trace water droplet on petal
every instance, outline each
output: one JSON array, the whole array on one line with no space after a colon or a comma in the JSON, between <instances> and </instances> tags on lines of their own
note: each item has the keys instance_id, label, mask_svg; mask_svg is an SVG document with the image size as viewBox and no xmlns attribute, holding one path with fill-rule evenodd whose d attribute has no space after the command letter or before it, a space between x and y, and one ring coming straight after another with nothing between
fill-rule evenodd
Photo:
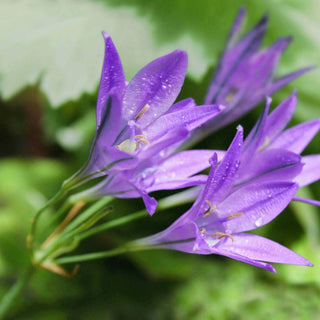
<instances>
[{"instance_id":1,"label":"water droplet on petal","mask_svg":"<svg viewBox=\"0 0 320 320\"><path fill-rule=\"evenodd\" d=\"M261 226L263 221L262 218L263 217L261 217L257 219L255 223L256 228L257 227L260 227Z\"/></svg>"}]
</instances>

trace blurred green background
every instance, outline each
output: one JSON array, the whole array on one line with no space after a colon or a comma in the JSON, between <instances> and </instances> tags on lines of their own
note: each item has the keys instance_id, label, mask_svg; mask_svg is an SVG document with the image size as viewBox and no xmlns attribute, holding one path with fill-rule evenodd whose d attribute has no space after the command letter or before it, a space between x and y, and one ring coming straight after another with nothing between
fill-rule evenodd
<instances>
[{"instance_id":1,"label":"blurred green background","mask_svg":"<svg viewBox=\"0 0 320 320\"><path fill-rule=\"evenodd\" d=\"M0 271L0 291L1 295L13 284L28 262L25 240L32 216L58 189L62 181L71 175L85 161L95 130L95 103L103 56L102 29L110 34L119 50L128 81L145 63L177 48L188 50L189 58L188 74L180 98L192 96L200 103L204 96L212 73L221 53L230 27L241 4L247 7L246 31L267 11L270 15L270 22L264 44L269 45L280 36L294 35L294 40L281 59L277 72L278 76L305 66L320 64L320 41L318 36L320 7L319 1L279 0L259 1L211 0L65 0L0 0ZM214 256L205 257L165 251L135 253L100 261L82 263L78 275L69 280L42 270L35 275L8 319L140 319L186 319L190 320L219 319L320 319L320 265L319 210L309 205L293 204L274 221L257 232L287 246L308 258L316 266L312 268L293 266L276 266L278 275L234 261ZM91 238L77 250L82 253L108 249L116 243L148 235L160 230L185 211L188 205ZM273 107L289 94L294 88L298 89L299 104L293 123L320 116L320 71L316 69L292 83L274 95ZM235 131L236 123L202 142L199 147L226 148ZM113 217L131 212L143 207L140 200L126 200L118 203ZM250 130L261 110L261 106L241 120L246 132ZM302 191L301 195L320 199L320 183ZM319 136L309 146L306 153L319 153Z\"/></svg>"}]
</instances>

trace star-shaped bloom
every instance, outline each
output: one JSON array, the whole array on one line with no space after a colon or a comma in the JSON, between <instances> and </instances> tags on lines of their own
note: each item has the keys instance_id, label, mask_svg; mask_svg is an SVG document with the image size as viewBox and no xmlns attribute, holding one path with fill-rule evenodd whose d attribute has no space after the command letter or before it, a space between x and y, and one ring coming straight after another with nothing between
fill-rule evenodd
<instances>
[{"instance_id":1,"label":"star-shaped bloom","mask_svg":"<svg viewBox=\"0 0 320 320\"><path fill-rule=\"evenodd\" d=\"M271 175L276 175L279 180L286 180L290 179L295 182L301 187L308 185L320 179L320 155L315 155L299 156L301 154L320 129L320 119L314 119L297 125L287 129L285 129L292 117L297 105L296 91L294 92L268 115L271 99L268 98L265 108L256 124L246 139L244 145L243 153L241 159L242 165L239 170L237 180L237 184L243 183L255 177L267 174ZM298 198L293 199L299 200L319 205L319 202L310 201L306 199ZM300 169L296 164L301 161ZM250 162L250 167L245 164ZM294 172L293 167L299 172ZM279 168L283 169L279 172Z\"/></svg>"},{"instance_id":2,"label":"star-shaped bloom","mask_svg":"<svg viewBox=\"0 0 320 320\"><path fill-rule=\"evenodd\" d=\"M191 98L173 104L182 86L185 76L187 65L187 54L183 51L177 50L153 61L141 69L127 84L119 55L109 35L103 33L105 41L105 55L98 96L96 114L96 133L87 162L65 185L74 187L94 178L106 176L105 180L94 188L86 191L83 195L87 196L143 197L150 213L154 212L156 204L155 200L147 195L148 192L163 189L179 188L191 185L196 185L204 181L204 176L194 177L192 176L209 166L207 151L189 151L173 154L176 150L189 136L191 131L218 114L224 108L219 105L207 105L197 106Z\"/></svg>"},{"instance_id":3,"label":"star-shaped bloom","mask_svg":"<svg viewBox=\"0 0 320 320\"><path fill-rule=\"evenodd\" d=\"M263 177L257 177L240 185L235 184L241 164L244 145L243 140L242 128L240 126L236 135L220 164L215 153L211 160L211 169L207 181L198 198L190 209L165 230L155 235L137 241L137 244L177 250L190 253L203 254L215 254L225 256L275 272L275 268L266 262L304 265L311 266L310 262L299 255L279 244L263 237L246 232L260 227L271 221L283 211L297 191L299 186L291 181L279 179L276 174ZM282 171L288 168L279 168L275 171L283 178ZM299 172L295 167L291 167L295 173ZM295 166L300 167L298 162Z\"/></svg>"},{"instance_id":4,"label":"star-shaped bloom","mask_svg":"<svg viewBox=\"0 0 320 320\"><path fill-rule=\"evenodd\" d=\"M263 101L264 97L270 95L291 81L313 68L314 67L305 68L299 70L278 78L273 77L279 60L283 52L291 41L291 38L279 38L274 44L263 50L259 49L267 28L268 17L264 16L253 29L238 41L245 14L245 9L241 8L230 32L226 46L209 86L205 101L206 104L213 103L219 103L225 105L226 109L220 114L195 131L192 138L194 142L230 123L235 121Z\"/></svg>"}]
</instances>

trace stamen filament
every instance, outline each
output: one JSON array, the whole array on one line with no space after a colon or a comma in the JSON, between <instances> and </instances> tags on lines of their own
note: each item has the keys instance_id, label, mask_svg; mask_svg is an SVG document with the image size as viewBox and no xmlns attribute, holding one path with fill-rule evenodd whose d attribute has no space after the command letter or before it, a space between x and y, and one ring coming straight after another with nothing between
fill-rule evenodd
<instances>
[{"instance_id":1,"label":"stamen filament","mask_svg":"<svg viewBox=\"0 0 320 320\"><path fill-rule=\"evenodd\" d=\"M229 237L232 241L233 243L234 239L230 234L228 234L221 232L215 232L212 236L212 237L216 237L217 236L219 240L224 237Z\"/></svg>"},{"instance_id":2,"label":"stamen filament","mask_svg":"<svg viewBox=\"0 0 320 320\"><path fill-rule=\"evenodd\" d=\"M140 110L140 112L136 115L135 119L136 121L148 110L150 106L147 104Z\"/></svg>"},{"instance_id":3,"label":"stamen filament","mask_svg":"<svg viewBox=\"0 0 320 320\"><path fill-rule=\"evenodd\" d=\"M211 215L211 214L215 212L215 210L216 206L211 204L212 203L208 200L206 200L204 201L208 204L208 208L205 210L204 215L203 217L207 217Z\"/></svg>"}]
</instances>

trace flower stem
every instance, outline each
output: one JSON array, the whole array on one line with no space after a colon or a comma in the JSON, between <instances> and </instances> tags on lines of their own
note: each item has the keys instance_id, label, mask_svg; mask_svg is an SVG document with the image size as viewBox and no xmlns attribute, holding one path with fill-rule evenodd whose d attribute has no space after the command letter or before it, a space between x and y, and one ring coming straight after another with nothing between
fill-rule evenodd
<instances>
[{"instance_id":1,"label":"flower stem","mask_svg":"<svg viewBox=\"0 0 320 320\"><path fill-rule=\"evenodd\" d=\"M0 304L0 320L5 318L10 309L16 302L17 297L19 296L23 289L30 279L35 269L31 264L29 267L21 277L9 290L4 296L1 301Z\"/></svg>"},{"instance_id":2,"label":"flower stem","mask_svg":"<svg viewBox=\"0 0 320 320\"><path fill-rule=\"evenodd\" d=\"M122 254L128 252L146 250L154 248L151 246L131 246L127 244L127 245L111 250L105 251L86 254L64 257L54 260L54 263L59 264L77 263L77 262L93 260L99 259L106 258Z\"/></svg>"},{"instance_id":3,"label":"flower stem","mask_svg":"<svg viewBox=\"0 0 320 320\"><path fill-rule=\"evenodd\" d=\"M132 214L113 220L97 226L87 231L80 234L77 238L80 240L84 239L100 232L109 229L125 224L138 219L140 218L147 217L147 213L146 210L142 210Z\"/></svg>"},{"instance_id":4,"label":"flower stem","mask_svg":"<svg viewBox=\"0 0 320 320\"><path fill-rule=\"evenodd\" d=\"M50 199L42 208L38 210L33 219L33 221L31 227L30 233L28 237L29 241L28 245L31 249L36 229L37 223L41 215L44 211L63 197L66 193L67 192L63 189L60 189L57 194Z\"/></svg>"}]
</instances>

